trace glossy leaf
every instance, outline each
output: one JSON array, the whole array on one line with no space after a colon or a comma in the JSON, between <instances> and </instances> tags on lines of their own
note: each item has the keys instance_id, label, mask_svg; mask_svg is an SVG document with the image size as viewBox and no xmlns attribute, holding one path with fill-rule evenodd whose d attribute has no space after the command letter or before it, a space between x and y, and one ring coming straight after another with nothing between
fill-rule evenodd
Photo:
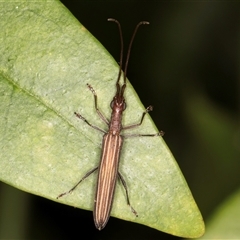
<instances>
[{"instance_id":1,"label":"glossy leaf","mask_svg":"<svg viewBox=\"0 0 240 240\"><path fill-rule=\"evenodd\" d=\"M80 208L92 210L93 206L96 181L96 174L89 177L72 193L57 200L59 194L68 190L88 171L98 165L101 152L101 143L102 135L74 116L74 111L78 112L95 125L107 130L107 126L101 121L95 111L92 93L87 89L86 84L91 84L98 94L99 107L109 118L110 114L109 104L115 92L115 84L119 66L105 49L71 14L59 1L24 1L10 2L1 2L0 15L0 48L1 52L0 65L0 109L1 113L0 144L0 179L5 182L19 189L59 202ZM123 147L120 166L120 170L127 183L132 204L139 214L138 219L133 215L126 203L124 188L118 184L112 211L112 216L146 225L174 235L188 237L197 237L202 235L204 231L204 225L202 218L185 180L170 151L161 137L127 138ZM123 124L137 123L140 119L144 108L132 86L128 83L125 97L128 106L124 115ZM154 133L158 131L148 115L142 126L131 132L148 133Z\"/></svg>"},{"instance_id":2,"label":"glossy leaf","mask_svg":"<svg viewBox=\"0 0 240 240\"><path fill-rule=\"evenodd\" d=\"M239 204L240 196L240 192L239 190L233 194L217 208L215 212L207 224L207 231L205 235L201 238L199 239L238 239L240 235L239 223L240 219L240 208Z\"/></svg>"}]
</instances>

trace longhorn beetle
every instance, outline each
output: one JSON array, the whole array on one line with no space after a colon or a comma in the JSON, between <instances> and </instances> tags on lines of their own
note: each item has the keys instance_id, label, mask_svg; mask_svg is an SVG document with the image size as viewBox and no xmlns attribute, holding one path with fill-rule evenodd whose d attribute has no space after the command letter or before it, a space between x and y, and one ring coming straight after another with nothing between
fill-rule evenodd
<instances>
[{"instance_id":1,"label":"longhorn beetle","mask_svg":"<svg viewBox=\"0 0 240 240\"><path fill-rule=\"evenodd\" d=\"M121 131L134 128L141 125L146 114L154 109L150 105L143 113L139 123L123 127L122 124L122 116L123 112L126 108L126 102L125 104L124 94L126 87L126 79L128 63L132 44L137 31L139 27L144 24L149 24L149 22L143 21L139 22L135 28L129 46L127 54L124 72L123 83L121 87L120 80L122 72L123 50L123 42L121 26L119 22L116 19L110 18L108 20L116 23L119 29L121 46L119 70L116 86L116 93L110 105L112 111L110 121L105 117L98 108L97 99L97 94L90 84L86 84L94 96L95 109L100 118L108 125L108 130L107 132L93 125L80 114L76 112L73 113L91 127L99 131L104 133L102 144L102 151L100 165L87 173L73 188L66 192L59 195L57 199L73 191L84 179L97 170L98 170L98 176L96 192L94 203L93 217L96 228L99 230L103 229L106 225L110 216L114 195L117 177L119 178L123 185L126 193L127 203L130 207L132 212L138 217L137 213L131 205L125 180L118 170L119 166L120 155L124 137L121 135ZM151 134L138 134L126 135L126 137L147 136L162 136L164 132L160 131L159 133Z\"/></svg>"}]
</instances>

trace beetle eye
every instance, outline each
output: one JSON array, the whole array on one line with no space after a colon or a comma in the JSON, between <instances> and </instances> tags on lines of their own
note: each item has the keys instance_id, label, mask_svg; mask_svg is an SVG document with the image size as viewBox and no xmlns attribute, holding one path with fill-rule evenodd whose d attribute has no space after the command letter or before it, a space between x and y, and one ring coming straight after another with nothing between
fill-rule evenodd
<instances>
[{"instance_id":1,"label":"beetle eye","mask_svg":"<svg viewBox=\"0 0 240 240\"><path fill-rule=\"evenodd\" d=\"M123 106L123 110L127 109L126 108L126 103L124 101Z\"/></svg>"},{"instance_id":2,"label":"beetle eye","mask_svg":"<svg viewBox=\"0 0 240 240\"><path fill-rule=\"evenodd\" d=\"M112 110L114 105L114 100L112 102L111 100L110 106Z\"/></svg>"}]
</instances>

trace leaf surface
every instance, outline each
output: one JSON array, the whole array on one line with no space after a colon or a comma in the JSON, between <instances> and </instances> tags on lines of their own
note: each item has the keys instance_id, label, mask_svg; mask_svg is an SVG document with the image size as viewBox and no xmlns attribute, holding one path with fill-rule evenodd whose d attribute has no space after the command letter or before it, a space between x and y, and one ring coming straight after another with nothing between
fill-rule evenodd
<instances>
[{"instance_id":1,"label":"leaf surface","mask_svg":"<svg viewBox=\"0 0 240 240\"><path fill-rule=\"evenodd\" d=\"M72 15L59 1L23 1L11 2L0 2L0 49L1 53L0 64L0 109L1 113L0 144L1 148L0 157L0 179L5 182L19 189L59 202L80 208L92 210L93 206L97 175L93 174L87 179L72 193L57 200L57 196L73 187L87 172L98 165L101 153L102 134L75 117L74 112L78 112L95 125L107 131L107 126L100 120L94 108L93 96L86 86L87 83L91 84L98 94L99 107L109 119L110 113L109 105L115 93L115 84L118 72L118 65L104 48ZM174 235L186 237L197 237L202 235L204 231L204 224L200 213L183 176L170 151L161 137L126 138L121 154L120 171L127 182L131 203L139 215L138 219L133 215L126 203L124 188L118 183L112 211L112 216L147 225L151 227ZM139 122L144 108L132 86L128 82L125 97L128 106L124 114L123 125ZM142 126L130 132L145 133L154 133L158 131L148 115Z\"/></svg>"},{"instance_id":2,"label":"leaf surface","mask_svg":"<svg viewBox=\"0 0 240 240\"><path fill-rule=\"evenodd\" d=\"M199 239L239 239L240 233L239 225L240 217L240 209L239 205L240 195L240 191L239 189L234 193L218 207L213 215L207 224L207 230L206 234L202 237Z\"/></svg>"}]
</instances>

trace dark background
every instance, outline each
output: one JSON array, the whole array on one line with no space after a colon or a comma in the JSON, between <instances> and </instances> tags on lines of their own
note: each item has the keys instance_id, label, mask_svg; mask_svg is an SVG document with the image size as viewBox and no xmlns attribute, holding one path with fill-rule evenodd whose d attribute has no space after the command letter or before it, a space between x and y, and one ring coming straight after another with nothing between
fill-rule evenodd
<instances>
[{"instance_id":1,"label":"dark background","mask_svg":"<svg viewBox=\"0 0 240 240\"><path fill-rule=\"evenodd\" d=\"M70 1L64 0L63 3L72 13L105 47L118 62L120 48L118 31L106 19L110 17L118 19L122 24L125 46L127 46L134 28L137 23L142 20L150 21L150 25L143 28L139 31L134 42L128 70L128 77L145 106L154 105L154 111L150 114L158 128L166 132L164 138L175 157L187 181L200 210L205 220L209 218L219 204L239 187L240 152L239 103L239 88L240 18L240 2L218 2L134 1ZM92 212L76 209L25 193L2 184L0 190L11 199L19 199L22 203L22 209L18 209L14 203L8 202L4 210L8 211L10 216L22 215L23 221L27 219L28 224L23 228L13 230L20 236L24 232L27 239L132 239L174 239L178 238L141 225L111 218L106 228L100 232L93 225Z\"/></svg>"}]
</instances>

